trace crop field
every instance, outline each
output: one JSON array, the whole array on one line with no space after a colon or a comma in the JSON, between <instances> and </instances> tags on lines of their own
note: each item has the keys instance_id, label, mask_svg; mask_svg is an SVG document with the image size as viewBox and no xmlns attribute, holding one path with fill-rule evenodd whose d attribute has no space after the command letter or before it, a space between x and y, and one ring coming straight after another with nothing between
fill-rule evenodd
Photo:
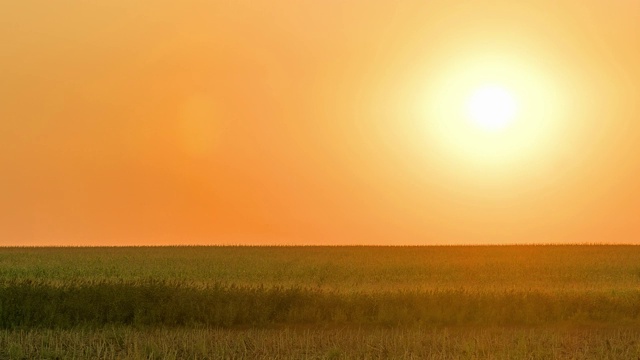
<instances>
[{"instance_id":1,"label":"crop field","mask_svg":"<svg viewBox=\"0 0 640 360\"><path fill-rule=\"evenodd\" d=\"M640 246L554 245L546 246L346 247L140 247L112 248L0 248L0 359L65 358L141 359L296 358L322 359L375 358L445 358L529 359L638 358L640 354Z\"/></svg>"}]
</instances>

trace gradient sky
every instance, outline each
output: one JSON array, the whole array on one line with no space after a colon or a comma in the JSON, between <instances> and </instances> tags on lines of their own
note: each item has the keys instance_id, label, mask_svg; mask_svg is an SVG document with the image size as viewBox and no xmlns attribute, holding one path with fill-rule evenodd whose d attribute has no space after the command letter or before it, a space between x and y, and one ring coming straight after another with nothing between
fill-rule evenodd
<instances>
[{"instance_id":1,"label":"gradient sky","mask_svg":"<svg viewBox=\"0 0 640 360\"><path fill-rule=\"evenodd\" d=\"M640 243L640 0L347 1L63 0L20 0L0 6L0 245L250 244L429 244L558 242L609 242ZM511 161L477 162L445 143L469 142L453 133L443 136L428 130L435 120L426 109L435 106L437 95L467 69L474 69L489 58L493 67L514 66L522 77L545 79L547 85L536 90L555 106L555 115L529 119L550 124L524 157L514 146Z\"/></svg>"}]
</instances>

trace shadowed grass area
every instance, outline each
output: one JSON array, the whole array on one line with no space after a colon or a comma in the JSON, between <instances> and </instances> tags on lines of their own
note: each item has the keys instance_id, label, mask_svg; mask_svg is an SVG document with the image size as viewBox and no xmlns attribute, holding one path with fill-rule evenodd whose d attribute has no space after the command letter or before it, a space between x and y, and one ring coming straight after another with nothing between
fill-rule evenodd
<instances>
[{"instance_id":1,"label":"shadowed grass area","mask_svg":"<svg viewBox=\"0 0 640 360\"><path fill-rule=\"evenodd\" d=\"M131 325L156 326L169 326L200 325L222 327L247 326L265 326L285 324L330 324L406 326L495 325L544 325L568 323L577 324L640 324L640 291L612 292L565 292L509 291L487 292L456 290L431 291L405 290L370 292L340 292L298 287L257 287L226 285L196 287L174 282L154 281L135 283L91 282L56 286L35 281L10 281L0 285L0 328L30 327L67 328L77 326Z\"/></svg>"}]
</instances>

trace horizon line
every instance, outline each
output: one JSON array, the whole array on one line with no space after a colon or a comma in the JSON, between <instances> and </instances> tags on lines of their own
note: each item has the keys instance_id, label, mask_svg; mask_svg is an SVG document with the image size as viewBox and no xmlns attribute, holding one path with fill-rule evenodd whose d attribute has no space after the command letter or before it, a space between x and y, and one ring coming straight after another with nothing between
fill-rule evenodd
<instances>
[{"instance_id":1,"label":"horizon line","mask_svg":"<svg viewBox=\"0 0 640 360\"><path fill-rule=\"evenodd\" d=\"M543 247L564 246L640 246L638 243L617 243L577 242L575 243L502 243L498 244L492 243L464 244L285 244L182 244L135 245L137 244L127 245L0 245L0 249L27 249L78 248L178 248L182 247L189 248L203 247L220 248L288 248L305 247L314 248L327 247L336 248L359 247L392 247L396 248L437 247L516 247L539 246Z\"/></svg>"}]
</instances>

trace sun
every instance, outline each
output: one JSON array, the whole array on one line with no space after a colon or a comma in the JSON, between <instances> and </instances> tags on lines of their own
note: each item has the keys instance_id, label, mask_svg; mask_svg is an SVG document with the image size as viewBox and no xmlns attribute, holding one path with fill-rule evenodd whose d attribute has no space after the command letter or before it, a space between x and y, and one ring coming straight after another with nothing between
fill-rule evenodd
<instances>
[{"instance_id":1,"label":"sun","mask_svg":"<svg viewBox=\"0 0 640 360\"><path fill-rule=\"evenodd\" d=\"M563 80L563 76L524 57L514 55L485 54L481 55L461 57L459 61L450 61L443 65L429 78L419 96L415 96L415 125L422 131L416 132L415 141L417 151L423 151L429 157L445 162L447 168L455 168L461 171L475 171L474 176L511 172L517 175L522 163L542 162L552 159L552 154L563 147L561 138L569 125L566 114L566 105L571 97Z\"/></svg>"},{"instance_id":2,"label":"sun","mask_svg":"<svg viewBox=\"0 0 640 360\"><path fill-rule=\"evenodd\" d=\"M484 85L474 90L470 96L467 103L467 116L472 123L484 130L491 131L499 131L508 127L514 120L518 109L518 105L515 97L511 91L499 85Z\"/></svg>"}]
</instances>

